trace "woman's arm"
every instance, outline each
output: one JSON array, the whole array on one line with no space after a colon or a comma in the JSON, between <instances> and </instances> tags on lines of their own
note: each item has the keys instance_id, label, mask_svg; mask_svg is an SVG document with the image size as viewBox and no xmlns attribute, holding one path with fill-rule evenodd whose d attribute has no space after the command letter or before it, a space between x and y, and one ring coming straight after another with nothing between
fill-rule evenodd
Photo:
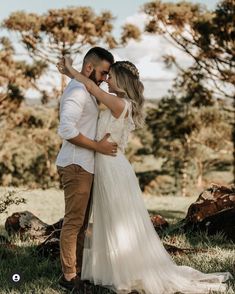
<instances>
[{"instance_id":1,"label":"woman's arm","mask_svg":"<svg viewBox=\"0 0 235 294\"><path fill-rule=\"evenodd\" d=\"M62 73L69 72L71 76L80 82L84 84L88 91L90 93L94 96L111 110L113 115L117 118L118 118L124 109L125 105L125 101L121 98L114 95L112 95L104 91L100 88L90 79L83 75L72 67L72 61L70 58L66 57L64 59L64 69L61 70L59 69Z\"/></svg>"}]
</instances>

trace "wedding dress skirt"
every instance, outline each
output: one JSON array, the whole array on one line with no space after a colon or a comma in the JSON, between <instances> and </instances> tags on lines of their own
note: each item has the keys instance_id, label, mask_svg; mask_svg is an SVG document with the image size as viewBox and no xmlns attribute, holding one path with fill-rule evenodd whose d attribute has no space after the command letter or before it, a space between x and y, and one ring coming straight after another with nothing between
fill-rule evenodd
<instances>
[{"instance_id":1,"label":"wedding dress skirt","mask_svg":"<svg viewBox=\"0 0 235 294\"><path fill-rule=\"evenodd\" d=\"M205 274L190 267L186 266L177 266L166 251L153 226L143 200L141 191L135 174L131 165L120 149L116 157L107 156L97 153L95 160L95 174L93 188L93 198L92 211L93 225L90 223L86 234L84 247L82 271L82 279L91 281L96 285L102 285L113 290L117 293L127 293L133 290L148 294L169 294L178 292L185 293L199 293L203 294L208 293L212 290L217 291L225 291L227 286L223 282L232 277L228 272ZM102 137L106 131L112 132L112 129L102 129L105 122L110 121L110 116L107 111L103 116L99 125L98 137ZM120 120L117 124L121 125ZM113 124L108 123L109 127ZM115 121L112 116L111 120Z\"/></svg>"},{"instance_id":2,"label":"wedding dress skirt","mask_svg":"<svg viewBox=\"0 0 235 294\"><path fill-rule=\"evenodd\" d=\"M230 273L221 273L205 274L192 268L185 266L178 266L174 263L162 244L152 224L141 195L141 191L138 184L138 181L130 164L121 152L115 157L110 157L99 154L96 155L96 167L93 191L93 228L87 231L85 242L82 271L82 279L89 280L95 284L102 285L110 288L118 293L127 293L135 289L142 293L161 294L168 294L177 292L188 293L209 293L210 290L225 291L227 286L221 283L229 278Z\"/></svg>"}]
</instances>

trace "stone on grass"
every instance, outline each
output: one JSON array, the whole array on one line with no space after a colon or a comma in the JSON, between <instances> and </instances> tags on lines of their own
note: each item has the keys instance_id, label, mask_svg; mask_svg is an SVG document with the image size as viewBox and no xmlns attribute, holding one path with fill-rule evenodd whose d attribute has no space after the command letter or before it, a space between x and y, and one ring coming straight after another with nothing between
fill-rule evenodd
<instances>
[{"instance_id":1,"label":"stone on grass","mask_svg":"<svg viewBox=\"0 0 235 294\"><path fill-rule=\"evenodd\" d=\"M188 210L186 217L183 221L183 226L184 230L189 230L198 231L196 230L206 231L210 235L221 233L228 239L235 241L235 187L229 187L212 184L210 188L203 191L195 202L191 204Z\"/></svg>"}]
</instances>

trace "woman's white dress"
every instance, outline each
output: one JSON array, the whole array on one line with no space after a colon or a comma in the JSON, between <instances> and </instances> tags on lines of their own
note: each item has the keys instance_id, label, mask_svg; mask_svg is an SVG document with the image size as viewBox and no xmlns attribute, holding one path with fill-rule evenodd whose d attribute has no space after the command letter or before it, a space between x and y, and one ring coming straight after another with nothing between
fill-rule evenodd
<instances>
[{"instance_id":1,"label":"woman's white dress","mask_svg":"<svg viewBox=\"0 0 235 294\"><path fill-rule=\"evenodd\" d=\"M177 266L163 246L152 224L144 203L138 181L131 165L123 153L128 140L129 133L135 128L131 115L131 102L125 100L126 106L121 116L117 119L113 117L109 109L102 111L98 122L97 139L101 140L106 133L110 133L113 141L118 143L119 149L116 157L107 156L96 152L95 165L95 173L93 189L93 201L92 210L93 226L90 222L86 235L82 271L82 280L89 280L97 285L102 285L111 289L118 293L127 293L135 289L141 293L162 294L169 294L177 292L188 293L209 293L210 290L225 291L227 285L222 283L230 277L230 273L219 273L205 274L187 266ZM128 109L129 116L125 118Z\"/></svg>"}]
</instances>

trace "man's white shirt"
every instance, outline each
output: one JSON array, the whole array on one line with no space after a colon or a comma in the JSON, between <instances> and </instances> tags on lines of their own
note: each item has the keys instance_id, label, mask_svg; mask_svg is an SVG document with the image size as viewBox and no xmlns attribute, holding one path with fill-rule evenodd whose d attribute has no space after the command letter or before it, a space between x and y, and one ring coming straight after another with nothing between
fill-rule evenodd
<instances>
[{"instance_id":1,"label":"man's white shirt","mask_svg":"<svg viewBox=\"0 0 235 294\"><path fill-rule=\"evenodd\" d=\"M97 124L99 109L95 98L88 92L83 84L75 80L71 80L63 94L60 101L60 121L58 131L58 133L63 140L62 146L56 160L56 165L59 166L64 167L71 164L78 164L87 171L94 174L94 151L72 144L66 140L76 137L80 133L90 139L94 140L96 135Z\"/></svg>"}]
</instances>

